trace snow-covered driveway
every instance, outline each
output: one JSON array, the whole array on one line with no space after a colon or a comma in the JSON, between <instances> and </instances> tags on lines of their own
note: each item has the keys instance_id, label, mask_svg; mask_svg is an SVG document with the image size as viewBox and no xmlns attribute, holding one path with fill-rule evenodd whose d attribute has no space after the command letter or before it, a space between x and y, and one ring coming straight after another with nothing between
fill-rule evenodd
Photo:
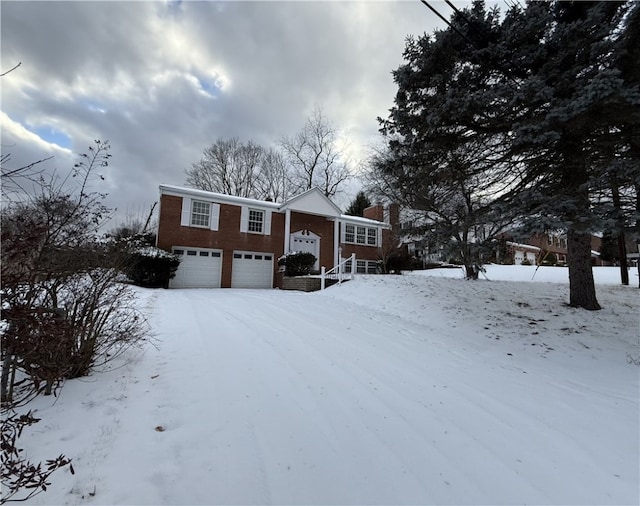
<instances>
[{"instance_id":1,"label":"snow-covered driveway","mask_svg":"<svg viewBox=\"0 0 640 506\"><path fill-rule=\"evenodd\" d=\"M75 460L76 476L53 475L54 490L34 499L32 503L153 504L620 504L638 502L638 367L627 362L624 352L625 340L633 339L633 331L606 349L595 351L589 333L562 345L529 329L552 324L540 316L544 308L531 308L527 334L509 322L499 322L481 310L463 307L456 319L443 292L453 280L407 277L364 278L319 294L252 290L173 290L141 291L156 337L156 345L121 368L83 383L67 383L57 404L47 408L40 398L40 416L57 420L50 435L64 433L75 452L63 443L47 445L48 454L63 451ZM499 306L514 295L497 293L495 284L485 293ZM520 333L526 342L513 342ZM495 338L501 324L504 336Z\"/></svg>"}]
</instances>

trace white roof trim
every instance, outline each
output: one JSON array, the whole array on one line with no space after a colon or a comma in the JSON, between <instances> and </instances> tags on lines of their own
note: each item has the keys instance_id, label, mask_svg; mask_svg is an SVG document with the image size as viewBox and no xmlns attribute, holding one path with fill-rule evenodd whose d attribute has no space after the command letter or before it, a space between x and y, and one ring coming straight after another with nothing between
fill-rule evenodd
<instances>
[{"instance_id":1,"label":"white roof trim","mask_svg":"<svg viewBox=\"0 0 640 506\"><path fill-rule=\"evenodd\" d=\"M159 184L160 195L188 196L218 203L226 203L234 205L245 206L259 207L279 212L282 212L289 208L293 211L302 212L306 211L291 208L291 204L300 200L312 193L316 193L322 197L337 213L329 215L319 213L312 213L312 214L325 216L339 220L345 223L349 223L387 228L392 228L388 224L379 221L357 216L346 215L342 214L339 208L317 188L313 188L293 197L284 203L279 203L234 196L213 192L196 189L164 184Z\"/></svg>"},{"instance_id":2,"label":"white roof trim","mask_svg":"<svg viewBox=\"0 0 640 506\"><path fill-rule=\"evenodd\" d=\"M341 222L360 225L376 226L390 229L391 225L383 222L367 218L357 216L347 215L342 214L339 218Z\"/></svg>"},{"instance_id":3,"label":"white roof trim","mask_svg":"<svg viewBox=\"0 0 640 506\"><path fill-rule=\"evenodd\" d=\"M282 210L290 209L294 211L306 212L305 210L296 208L294 204L309 197L314 194L320 197L329 207L334 212L328 213L313 213L331 217L339 217L342 213L341 209L337 206L318 188L314 187L289 199L280 206L281 211Z\"/></svg>"},{"instance_id":4,"label":"white roof trim","mask_svg":"<svg viewBox=\"0 0 640 506\"><path fill-rule=\"evenodd\" d=\"M185 195L215 202L256 207L262 207L267 209L278 210L281 204L273 202L234 196L201 190L176 186L172 185L161 184L159 186L161 194L179 196Z\"/></svg>"},{"instance_id":5,"label":"white roof trim","mask_svg":"<svg viewBox=\"0 0 640 506\"><path fill-rule=\"evenodd\" d=\"M506 241L506 244L517 248L528 249L536 251L540 251L540 248L538 247L526 244L517 243L509 241Z\"/></svg>"}]
</instances>

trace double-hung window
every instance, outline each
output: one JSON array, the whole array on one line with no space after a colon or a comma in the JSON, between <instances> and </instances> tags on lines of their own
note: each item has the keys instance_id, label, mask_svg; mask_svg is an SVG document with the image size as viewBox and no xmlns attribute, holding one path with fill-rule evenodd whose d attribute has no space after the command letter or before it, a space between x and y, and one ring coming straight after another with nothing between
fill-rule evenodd
<instances>
[{"instance_id":1,"label":"double-hung window","mask_svg":"<svg viewBox=\"0 0 640 506\"><path fill-rule=\"evenodd\" d=\"M240 216L240 232L243 233L271 235L272 209L266 209L254 208L246 206L242 206Z\"/></svg>"},{"instance_id":2,"label":"double-hung window","mask_svg":"<svg viewBox=\"0 0 640 506\"><path fill-rule=\"evenodd\" d=\"M248 224L248 232L263 233L264 228L264 211L261 210L249 209Z\"/></svg>"},{"instance_id":3,"label":"double-hung window","mask_svg":"<svg viewBox=\"0 0 640 506\"><path fill-rule=\"evenodd\" d=\"M371 246L378 246L378 229L374 227L359 226L352 224L344 224L344 242L346 243Z\"/></svg>"},{"instance_id":4,"label":"double-hung window","mask_svg":"<svg viewBox=\"0 0 640 506\"><path fill-rule=\"evenodd\" d=\"M377 242L377 230L374 228L368 228L367 231L367 244L373 246L375 246Z\"/></svg>"},{"instance_id":5,"label":"double-hung window","mask_svg":"<svg viewBox=\"0 0 640 506\"><path fill-rule=\"evenodd\" d=\"M194 200L192 202L191 217L190 226L203 227L209 227L210 221L210 208L211 204L207 202L203 202Z\"/></svg>"},{"instance_id":6,"label":"double-hung window","mask_svg":"<svg viewBox=\"0 0 640 506\"><path fill-rule=\"evenodd\" d=\"M355 227L354 225L346 224L345 227L345 242L348 243L355 243Z\"/></svg>"}]
</instances>

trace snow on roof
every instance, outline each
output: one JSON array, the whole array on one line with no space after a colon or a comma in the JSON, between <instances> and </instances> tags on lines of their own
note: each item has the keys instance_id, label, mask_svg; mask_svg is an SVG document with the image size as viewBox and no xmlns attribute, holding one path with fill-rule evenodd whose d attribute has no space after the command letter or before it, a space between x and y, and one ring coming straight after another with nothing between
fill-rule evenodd
<instances>
[{"instance_id":1,"label":"snow on roof","mask_svg":"<svg viewBox=\"0 0 640 506\"><path fill-rule=\"evenodd\" d=\"M391 228L390 225L380 221L362 217L342 214L339 219L344 222L348 222L356 224L375 226L382 226L385 228Z\"/></svg>"},{"instance_id":2,"label":"snow on roof","mask_svg":"<svg viewBox=\"0 0 640 506\"><path fill-rule=\"evenodd\" d=\"M280 212L293 202L316 190L317 189L313 189L294 197L283 203L279 203L249 198L233 196L219 193L172 185L164 184L159 184L161 194L165 194L188 195L214 201L239 205L248 205L270 209ZM382 222L362 217L340 214L339 219L344 222L357 224L390 228L390 226ZM340 210L329 199L325 197L327 201L331 203L339 213Z\"/></svg>"},{"instance_id":3,"label":"snow on roof","mask_svg":"<svg viewBox=\"0 0 640 506\"><path fill-rule=\"evenodd\" d=\"M174 193L191 195L193 196L216 201L226 202L239 205L249 205L274 209L279 209L282 204L278 203L250 198L240 197L208 191L165 184L159 185L161 194L170 194Z\"/></svg>"},{"instance_id":4,"label":"snow on roof","mask_svg":"<svg viewBox=\"0 0 640 506\"><path fill-rule=\"evenodd\" d=\"M506 244L510 246L526 249L530 249L536 251L540 251L540 248L538 247L526 244L512 242L507 240Z\"/></svg>"}]
</instances>

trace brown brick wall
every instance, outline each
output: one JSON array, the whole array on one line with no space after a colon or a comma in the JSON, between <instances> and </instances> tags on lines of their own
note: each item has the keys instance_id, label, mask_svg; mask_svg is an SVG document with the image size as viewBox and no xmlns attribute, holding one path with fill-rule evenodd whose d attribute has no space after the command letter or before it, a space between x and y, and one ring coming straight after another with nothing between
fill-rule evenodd
<instances>
[{"instance_id":1,"label":"brown brick wall","mask_svg":"<svg viewBox=\"0 0 640 506\"><path fill-rule=\"evenodd\" d=\"M223 250L223 258L221 287L231 287L231 282L233 255L233 250L252 251L274 254L274 286L276 286L277 259L283 254L284 242L284 215L279 213L272 213L271 235L244 233L240 232L240 223L241 207L221 203L220 208L219 231L190 227L185 227L180 225L182 198L174 196L162 195L160 206L160 215L157 244L159 248L170 251L173 246L188 246Z\"/></svg>"},{"instance_id":2,"label":"brown brick wall","mask_svg":"<svg viewBox=\"0 0 640 506\"><path fill-rule=\"evenodd\" d=\"M346 258L350 256L354 253L356 254L356 259L369 260L378 260L380 257L380 248L377 247L358 245L341 243L342 251L342 257Z\"/></svg>"},{"instance_id":3,"label":"brown brick wall","mask_svg":"<svg viewBox=\"0 0 640 506\"><path fill-rule=\"evenodd\" d=\"M384 221L384 209L382 205L375 205L365 209L363 213L363 217L374 220L380 221Z\"/></svg>"},{"instance_id":4,"label":"brown brick wall","mask_svg":"<svg viewBox=\"0 0 640 506\"><path fill-rule=\"evenodd\" d=\"M302 213L292 212L291 217L290 229L291 233L297 232L301 230L307 230L314 233L320 237L320 250L319 267L324 266L328 269L332 268L334 259L333 250L334 222L329 220L324 217ZM284 225L281 227L284 229Z\"/></svg>"},{"instance_id":5,"label":"brown brick wall","mask_svg":"<svg viewBox=\"0 0 640 506\"><path fill-rule=\"evenodd\" d=\"M259 234L244 233L240 232L241 207L224 204L220 204L219 231L212 231L208 229L180 226L181 217L182 197L162 194L160 202L160 215L157 242L159 248L169 251L175 246L187 246L223 250L223 258L221 287L231 287L233 250L264 252L274 254L274 286L280 286L282 277L278 272L277 259L284 253L284 228L285 214L272 212L271 235L267 236ZM328 270L334 266L333 240L334 236L334 222L324 217L302 213L291 212L291 233L303 230L312 232L320 237L320 253L319 266L325 266ZM353 244L341 244L343 258L355 253L358 259L375 260L379 258L380 248Z\"/></svg>"},{"instance_id":6,"label":"brown brick wall","mask_svg":"<svg viewBox=\"0 0 640 506\"><path fill-rule=\"evenodd\" d=\"M400 222L400 209L399 205L395 203L388 204L389 214L389 223L394 229L399 228Z\"/></svg>"}]
</instances>

